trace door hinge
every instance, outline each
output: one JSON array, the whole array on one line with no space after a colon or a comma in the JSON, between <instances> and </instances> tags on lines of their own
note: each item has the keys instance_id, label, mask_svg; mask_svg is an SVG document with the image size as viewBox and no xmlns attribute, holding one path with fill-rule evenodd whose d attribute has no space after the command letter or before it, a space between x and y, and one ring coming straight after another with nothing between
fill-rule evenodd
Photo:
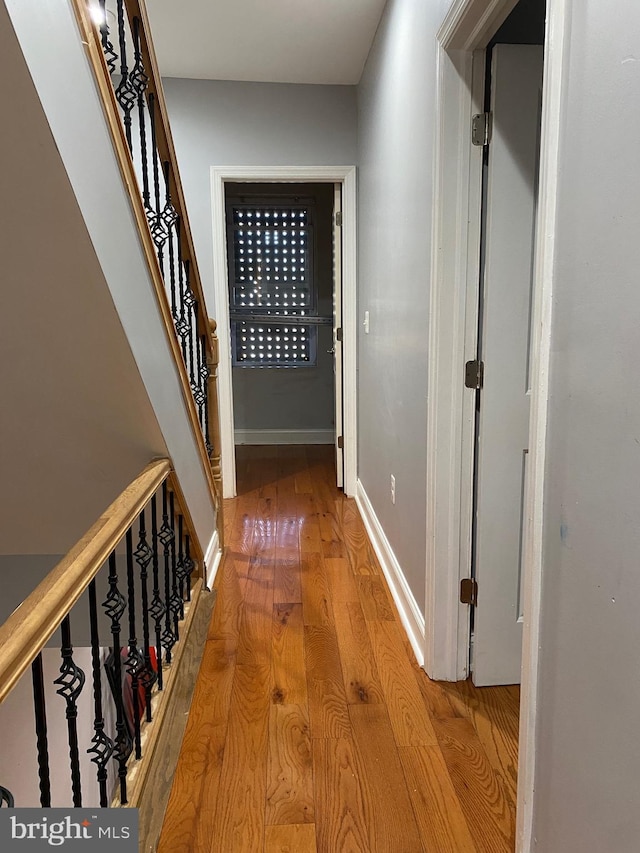
<instances>
[{"instance_id":1,"label":"door hinge","mask_svg":"<svg viewBox=\"0 0 640 853\"><path fill-rule=\"evenodd\" d=\"M335 225L339 227L342 226L343 222L342 212L340 211L339 211L335 213L334 218Z\"/></svg>"},{"instance_id":2,"label":"door hinge","mask_svg":"<svg viewBox=\"0 0 640 853\"><path fill-rule=\"evenodd\" d=\"M484 362L477 360L467 361L465 367L465 387L477 390L483 388L484 372Z\"/></svg>"},{"instance_id":3,"label":"door hinge","mask_svg":"<svg viewBox=\"0 0 640 853\"><path fill-rule=\"evenodd\" d=\"M477 114L472 117L472 141L473 145L483 147L490 143L492 131L492 113L486 112L481 114Z\"/></svg>"},{"instance_id":4,"label":"door hinge","mask_svg":"<svg viewBox=\"0 0 640 853\"><path fill-rule=\"evenodd\" d=\"M339 449L343 449L344 445L344 439L342 435L339 435L337 439L337 445Z\"/></svg>"},{"instance_id":5,"label":"door hinge","mask_svg":"<svg viewBox=\"0 0 640 853\"><path fill-rule=\"evenodd\" d=\"M342 327L337 327L336 330L336 339L339 343L343 341L343 331Z\"/></svg>"},{"instance_id":6,"label":"door hinge","mask_svg":"<svg viewBox=\"0 0 640 853\"><path fill-rule=\"evenodd\" d=\"M478 587L477 581L471 578L466 578L461 580L460 585L460 602L466 604L477 607Z\"/></svg>"}]
</instances>

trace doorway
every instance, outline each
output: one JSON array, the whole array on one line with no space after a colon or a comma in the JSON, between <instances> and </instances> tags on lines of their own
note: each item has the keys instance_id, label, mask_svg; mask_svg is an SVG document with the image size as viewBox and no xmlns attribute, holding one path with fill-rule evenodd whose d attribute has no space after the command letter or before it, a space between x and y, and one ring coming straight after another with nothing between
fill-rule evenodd
<instances>
[{"instance_id":1,"label":"doorway","mask_svg":"<svg viewBox=\"0 0 640 853\"><path fill-rule=\"evenodd\" d=\"M336 299L331 314L333 318L333 340L325 349L335 361L335 417L342 420L342 431L334 430L338 470L343 474L343 488L348 496L355 494L356 480L356 368L355 247L355 167L286 167L270 169L250 168L212 169L212 187L214 218L214 276L215 308L220 341L219 390L220 397L222 464L225 497L233 497L236 491L235 460L235 430L233 380L233 356L228 282L227 235L225 206L228 188L237 196L251 184L260 186L262 191L268 194L279 184L285 194L294 184L337 184L334 201L339 200L342 209L334 211L340 215L334 221L334 252L335 264L334 279L342 289L342 299ZM317 344L321 339L318 331L314 336Z\"/></svg>"}]
</instances>

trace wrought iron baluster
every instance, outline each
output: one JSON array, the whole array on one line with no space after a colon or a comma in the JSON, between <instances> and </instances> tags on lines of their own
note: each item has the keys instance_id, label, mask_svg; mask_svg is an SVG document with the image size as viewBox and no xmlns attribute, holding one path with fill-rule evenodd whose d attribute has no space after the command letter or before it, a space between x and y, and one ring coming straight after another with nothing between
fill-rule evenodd
<instances>
[{"instance_id":1,"label":"wrought iron baluster","mask_svg":"<svg viewBox=\"0 0 640 853\"><path fill-rule=\"evenodd\" d=\"M183 534L183 518L180 513L178 516L178 550L176 566L176 575L178 583L178 591L180 602L180 619L184 619L184 584L187 573L186 574L184 547Z\"/></svg>"},{"instance_id":2,"label":"wrought iron baluster","mask_svg":"<svg viewBox=\"0 0 640 853\"><path fill-rule=\"evenodd\" d=\"M141 155L141 166L143 187L142 188L143 202L148 221L153 212L150 200L149 169L148 162L145 99L144 95L148 84L148 78L147 78L143 89L138 92L138 109ZM134 33L136 56L140 55L139 38L139 20L135 17L134 22L135 26Z\"/></svg>"},{"instance_id":3,"label":"wrought iron baluster","mask_svg":"<svg viewBox=\"0 0 640 853\"><path fill-rule=\"evenodd\" d=\"M139 688L141 672L144 666L144 660L137 646L135 600L135 587L133 557L133 540L130 526L125 536L126 546L127 584L128 589L127 602L129 628L128 653L125 663L125 668L131 679L135 753L136 760L141 758L141 744Z\"/></svg>"},{"instance_id":4,"label":"wrought iron baluster","mask_svg":"<svg viewBox=\"0 0 640 853\"><path fill-rule=\"evenodd\" d=\"M109 800L107 788L107 766L116 749L116 744L104 731L104 720L102 702L102 690L100 648L97 605L96 582L94 577L88 587L92 659L92 667L94 706L94 735L91 741L92 745L87 751L97 768L97 778L100 794L100 807L109 807Z\"/></svg>"},{"instance_id":5,"label":"wrought iron baluster","mask_svg":"<svg viewBox=\"0 0 640 853\"><path fill-rule=\"evenodd\" d=\"M200 346L198 354L199 358L198 363L198 373L200 380L200 389L201 401L199 405L200 421L204 436L207 453L210 454L211 450L209 439L208 404L208 391L209 369L207 359L207 344L206 335L200 335Z\"/></svg>"},{"instance_id":6,"label":"wrought iron baluster","mask_svg":"<svg viewBox=\"0 0 640 853\"><path fill-rule=\"evenodd\" d=\"M152 688L156 681L156 675L152 665L150 651L149 611L148 596L148 568L153 555L152 549L147 542L146 535L145 512L143 508L139 516L139 542L133 555L140 568L143 641L144 666L140 674L140 682L145 690L146 712L146 718L148 722L152 722L152 710L151 706Z\"/></svg>"},{"instance_id":7,"label":"wrought iron baluster","mask_svg":"<svg viewBox=\"0 0 640 853\"><path fill-rule=\"evenodd\" d=\"M154 620L156 644L157 672L157 682L159 691L163 690L163 668L162 631L162 620L166 609L161 597L160 589L158 552L157 503L156 495L154 494L151 501L152 535L152 565L153 583L152 600L150 614Z\"/></svg>"},{"instance_id":8,"label":"wrought iron baluster","mask_svg":"<svg viewBox=\"0 0 640 853\"><path fill-rule=\"evenodd\" d=\"M101 13L100 21L100 26L101 42L108 69L110 74L114 73L116 69L117 56L112 43L109 37L110 33L108 25L106 6L106 0L99 0L99 5Z\"/></svg>"},{"instance_id":9,"label":"wrought iron baluster","mask_svg":"<svg viewBox=\"0 0 640 853\"><path fill-rule=\"evenodd\" d=\"M177 642L179 638L179 630L178 625L183 607L183 602L180 595L178 587L178 576L176 552L175 521L175 504L174 493L170 492L169 496L170 518L170 526L174 534L171 543L171 589L170 608L173 619L173 628L174 636Z\"/></svg>"},{"instance_id":10,"label":"wrought iron baluster","mask_svg":"<svg viewBox=\"0 0 640 853\"><path fill-rule=\"evenodd\" d=\"M0 786L0 807L14 808L15 804L13 795L10 791L2 786Z\"/></svg>"},{"instance_id":11,"label":"wrought iron baluster","mask_svg":"<svg viewBox=\"0 0 640 853\"><path fill-rule=\"evenodd\" d=\"M115 96L123 112L123 120L127 142L131 153L133 153L131 114L137 99L136 87L132 82L127 64L124 0L117 0L117 21L120 56L120 80L115 90Z\"/></svg>"},{"instance_id":12,"label":"wrought iron baluster","mask_svg":"<svg viewBox=\"0 0 640 853\"><path fill-rule=\"evenodd\" d=\"M169 235L167 227L161 213L159 162L156 132L156 99L154 94L150 93L148 97L148 103L151 131L151 154L153 170L153 184L155 208L148 213L149 226L156 249L159 265L164 279L164 245Z\"/></svg>"},{"instance_id":13,"label":"wrought iron baluster","mask_svg":"<svg viewBox=\"0 0 640 853\"><path fill-rule=\"evenodd\" d=\"M60 669L60 675L53 683L60 686L56 692L64 698L66 703L66 716L68 728L69 746L73 801L74 807L82 807L82 799L77 724L77 701L85 682L85 674L77 665L73 658L73 649L71 639L70 618L68 614L62 621L61 626L62 643L61 648L62 663Z\"/></svg>"},{"instance_id":14,"label":"wrought iron baluster","mask_svg":"<svg viewBox=\"0 0 640 853\"><path fill-rule=\"evenodd\" d=\"M171 301L171 310L173 319L175 324L178 318L176 292L175 259L174 242L174 228L178 219L178 215L172 202L171 197L171 171L169 161L164 161L163 166L163 171L165 182L165 204L161 216L167 228L168 235L169 271L169 289Z\"/></svg>"},{"instance_id":15,"label":"wrought iron baluster","mask_svg":"<svg viewBox=\"0 0 640 853\"><path fill-rule=\"evenodd\" d=\"M46 707L42 657L40 652L32 664L32 674L35 720L36 726L37 748L40 799L41 807L51 807L51 792L48 745Z\"/></svg>"},{"instance_id":16,"label":"wrought iron baluster","mask_svg":"<svg viewBox=\"0 0 640 853\"><path fill-rule=\"evenodd\" d=\"M177 332L179 336L185 367L188 367L187 344L187 340L190 328L190 324L186 314L187 306L187 302L185 298L184 273L184 265L182 259L182 255L181 218L178 216L176 229L178 254L177 256L178 274L178 283L179 315L175 322Z\"/></svg>"},{"instance_id":17,"label":"wrought iron baluster","mask_svg":"<svg viewBox=\"0 0 640 853\"><path fill-rule=\"evenodd\" d=\"M120 639L121 627L120 621L126 607L126 601L119 589L116 558L116 553L112 552L109 558L109 590L103 605L105 612L111 621L111 631L113 647L113 688L116 711L116 750L115 757L118 763L118 774L120 785L120 800L122 804L127 804L127 770L126 763L132 744L125 720L122 681L122 667Z\"/></svg>"},{"instance_id":18,"label":"wrought iron baluster","mask_svg":"<svg viewBox=\"0 0 640 853\"><path fill-rule=\"evenodd\" d=\"M162 484L162 501L163 507L162 524L158 533L158 539L163 546L164 584L165 624L162 636L162 643L165 650L167 663L170 663L172 658L172 649L177 640L172 628L171 621L172 614L171 605L171 545L174 539L174 533L169 524L168 505L168 493L166 481Z\"/></svg>"},{"instance_id":19,"label":"wrought iron baluster","mask_svg":"<svg viewBox=\"0 0 640 853\"><path fill-rule=\"evenodd\" d=\"M186 584L187 594L187 601L191 601L191 576L195 568L195 563L190 554L190 537L187 533L185 537L185 566L187 585Z\"/></svg>"}]
</instances>

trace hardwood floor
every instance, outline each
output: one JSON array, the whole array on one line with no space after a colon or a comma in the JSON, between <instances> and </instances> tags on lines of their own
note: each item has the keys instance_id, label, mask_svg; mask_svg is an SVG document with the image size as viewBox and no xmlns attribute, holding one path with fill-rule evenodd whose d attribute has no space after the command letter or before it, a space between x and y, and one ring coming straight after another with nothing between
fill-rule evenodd
<instances>
[{"instance_id":1,"label":"hardwood floor","mask_svg":"<svg viewBox=\"0 0 640 853\"><path fill-rule=\"evenodd\" d=\"M162 853L436 853L500 853L514 850L519 690L515 688L474 688L470 683L448 684L431 682L415 661L354 503L335 488L331 447L238 447L238 498L226 503L227 553L216 584L218 593L158 850Z\"/></svg>"}]
</instances>

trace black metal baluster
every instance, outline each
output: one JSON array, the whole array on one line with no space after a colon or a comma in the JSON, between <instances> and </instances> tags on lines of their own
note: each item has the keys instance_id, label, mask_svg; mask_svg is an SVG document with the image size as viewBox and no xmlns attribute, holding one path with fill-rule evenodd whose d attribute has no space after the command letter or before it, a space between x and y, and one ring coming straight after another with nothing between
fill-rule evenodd
<instances>
[{"instance_id":1,"label":"black metal baluster","mask_svg":"<svg viewBox=\"0 0 640 853\"><path fill-rule=\"evenodd\" d=\"M202 334L200 338L199 361L198 372L200 379L201 396L200 411L200 421L205 441L207 452L210 453L212 449L209 442L208 405L208 389L209 369L207 361L207 346L206 335Z\"/></svg>"},{"instance_id":2,"label":"black metal baluster","mask_svg":"<svg viewBox=\"0 0 640 853\"><path fill-rule=\"evenodd\" d=\"M174 534L169 524L167 490L166 480L162 486L163 519L161 527L158 533L158 538L163 546L165 609L165 625L161 640L166 653L166 659L169 664L172 658L172 649L176 642L177 638L174 634L171 623L171 544L174 539Z\"/></svg>"},{"instance_id":3,"label":"black metal baluster","mask_svg":"<svg viewBox=\"0 0 640 853\"><path fill-rule=\"evenodd\" d=\"M190 325L185 312L186 307L184 281L184 265L182 259L181 217L178 216L176 229L178 253L177 261L178 267L178 294L180 311L178 319L176 321L176 330L179 336L185 367L188 367L187 346L187 339L190 329Z\"/></svg>"},{"instance_id":4,"label":"black metal baluster","mask_svg":"<svg viewBox=\"0 0 640 853\"><path fill-rule=\"evenodd\" d=\"M94 706L94 735L91 741L92 745L87 751L97 768L97 777L100 793L100 807L108 807L109 803L107 788L107 765L115 751L117 745L104 731L104 720L102 702L102 690L100 648L98 621L96 583L94 578L90 583L88 588L92 659L92 667Z\"/></svg>"},{"instance_id":5,"label":"black metal baluster","mask_svg":"<svg viewBox=\"0 0 640 853\"><path fill-rule=\"evenodd\" d=\"M146 117L144 93L149 80L147 79L143 90L138 92L138 108L141 156L141 166L143 187L142 188L143 202L148 221L153 214L150 198L149 174L147 140L146 125ZM139 54L139 22L137 18L135 20L135 31L136 53Z\"/></svg>"},{"instance_id":6,"label":"black metal baluster","mask_svg":"<svg viewBox=\"0 0 640 853\"><path fill-rule=\"evenodd\" d=\"M152 560L153 588L150 614L154 620L156 641L157 675L158 690L163 690L163 662L162 639L162 620L165 613L165 606L162 601L160 590L159 573L157 516L157 501L155 493L151 501L152 533L152 549L153 553Z\"/></svg>"},{"instance_id":7,"label":"black metal baluster","mask_svg":"<svg viewBox=\"0 0 640 853\"><path fill-rule=\"evenodd\" d=\"M181 614L183 603L179 593L176 551L175 522L175 502L174 493L170 492L169 496L170 516L170 526L174 534L171 543L171 592L170 607L173 618L173 629L176 642L179 638L179 632L178 625Z\"/></svg>"},{"instance_id":8,"label":"black metal baluster","mask_svg":"<svg viewBox=\"0 0 640 853\"><path fill-rule=\"evenodd\" d=\"M40 801L42 807L51 807L51 793L48 746L45 694L42 657L40 652L32 664L32 675L35 719L36 727Z\"/></svg>"},{"instance_id":9,"label":"black metal baluster","mask_svg":"<svg viewBox=\"0 0 640 853\"><path fill-rule=\"evenodd\" d=\"M149 226L156 249L159 265L164 279L164 245L169 236L166 224L160 211L161 206L160 195L160 182L156 130L156 116L155 111L156 101L154 93L150 93L148 97L148 105L150 118L152 147L151 154L153 170L153 182L155 209L148 216Z\"/></svg>"},{"instance_id":10,"label":"black metal baluster","mask_svg":"<svg viewBox=\"0 0 640 853\"><path fill-rule=\"evenodd\" d=\"M187 346L189 357L188 366L192 393L197 403L198 386L196 375L194 356L194 336L197 341L197 301L190 285L190 260L184 260L185 276L185 288L184 299L188 312L188 342ZM196 327L194 331L194 322Z\"/></svg>"},{"instance_id":11,"label":"black metal baluster","mask_svg":"<svg viewBox=\"0 0 640 853\"><path fill-rule=\"evenodd\" d=\"M68 729L70 762L73 798L74 807L82 807L82 799L77 726L77 701L85 682L85 674L73 660L73 650L71 638L70 618L68 614L61 623L61 632L62 640L61 651L62 663L60 669L60 675L53 683L60 686L56 692L64 698L66 703L66 716Z\"/></svg>"},{"instance_id":12,"label":"black metal baluster","mask_svg":"<svg viewBox=\"0 0 640 853\"><path fill-rule=\"evenodd\" d=\"M116 555L113 551L109 558L109 590L103 605L106 614L111 620L111 631L113 647L113 662L114 694L116 709L116 750L115 757L118 763L118 774L120 785L120 800L122 804L127 804L127 771L126 762L131 749L131 741L125 721L122 679L122 668L120 639L121 627L120 622L126 606L126 601L118 587L118 580Z\"/></svg>"},{"instance_id":13,"label":"black metal baluster","mask_svg":"<svg viewBox=\"0 0 640 853\"><path fill-rule=\"evenodd\" d=\"M135 551L134 556L140 568L143 635L143 642L144 666L140 674L140 682L143 686L145 691L146 713L147 722L152 722L152 710L151 706L152 688L156 681L156 675L152 665L150 653L149 611L148 596L148 574L147 570L153 556L153 552L146 539L145 509L140 512L139 523L139 541Z\"/></svg>"},{"instance_id":14,"label":"black metal baluster","mask_svg":"<svg viewBox=\"0 0 640 853\"><path fill-rule=\"evenodd\" d=\"M187 601L191 601L191 576L195 568L195 563L190 554L190 537L187 533L185 537L185 566L187 585L186 587L187 591Z\"/></svg>"},{"instance_id":15,"label":"black metal baluster","mask_svg":"<svg viewBox=\"0 0 640 853\"><path fill-rule=\"evenodd\" d=\"M2 786L0 786L0 807L14 808L15 804L13 795L10 791Z\"/></svg>"},{"instance_id":16,"label":"black metal baluster","mask_svg":"<svg viewBox=\"0 0 640 853\"><path fill-rule=\"evenodd\" d=\"M136 760L141 758L140 706L138 689L140 682L140 675L144 662L137 645L135 602L135 585L133 559L133 543L131 526L127 531L125 538L126 544L127 583L128 590L127 603L129 627L128 654L125 663L125 668L131 679L134 733L135 754Z\"/></svg>"},{"instance_id":17,"label":"black metal baluster","mask_svg":"<svg viewBox=\"0 0 640 853\"><path fill-rule=\"evenodd\" d=\"M100 28L101 40L103 51L110 75L115 72L117 59L117 55L109 38L110 33L108 24L105 0L99 0L99 4L101 13L100 22Z\"/></svg>"},{"instance_id":18,"label":"black metal baluster","mask_svg":"<svg viewBox=\"0 0 640 853\"><path fill-rule=\"evenodd\" d=\"M115 96L123 112L123 121L128 145L132 154L133 152L131 114L137 99L136 87L132 84L127 64L124 4L124 0L117 0L117 20L120 56L120 80L115 90Z\"/></svg>"},{"instance_id":19,"label":"black metal baluster","mask_svg":"<svg viewBox=\"0 0 640 853\"><path fill-rule=\"evenodd\" d=\"M178 319L176 293L175 258L173 236L174 238L174 227L178 219L178 215L172 202L171 197L171 171L169 161L164 161L163 166L163 171L165 183L165 205L161 215L167 229L168 237L169 268L171 308L174 325Z\"/></svg>"},{"instance_id":20,"label":"black metal baluster","mask_svg":"<svg viewBox=\"0 0 640 853\"><path fill-rule=\"evenodd\" d=\"M176 576L178 583L178 591L180 602L180 619L184 619L184 583L186 575L183 535L183 518L180 513L178 516L178 550L176 566Z\"/></svg>"}]
</instances>

